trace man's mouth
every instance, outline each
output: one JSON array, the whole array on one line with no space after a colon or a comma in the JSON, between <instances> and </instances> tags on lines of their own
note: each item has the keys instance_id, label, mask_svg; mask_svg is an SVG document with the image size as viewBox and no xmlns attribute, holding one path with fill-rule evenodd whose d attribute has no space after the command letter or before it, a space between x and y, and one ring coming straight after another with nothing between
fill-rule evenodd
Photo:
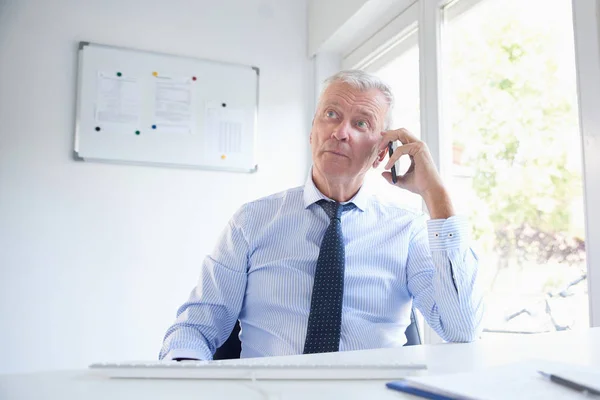
<instances>
[{"instance_id":1,"label":"man's mouth","mask_svg":"<svg viewBox=\"0 0 600 400\"><path fill-rule=\"evenodd\" d=\"M335 155L348 158L348 156L342 152L341 151L331 150L325 150L326 153L330 153Z\"/></svg>"}]
</instances>

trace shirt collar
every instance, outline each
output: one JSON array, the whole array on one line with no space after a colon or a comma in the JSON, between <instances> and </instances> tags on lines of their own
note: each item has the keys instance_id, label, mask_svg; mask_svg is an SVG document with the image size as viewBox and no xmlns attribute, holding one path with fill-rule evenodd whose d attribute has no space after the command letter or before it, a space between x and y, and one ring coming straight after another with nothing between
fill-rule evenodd
<instances>
[{"instance_id":1,"label":"shirt collar","mask_svg":"<svg viewBox=\"0 0 600 400\"><path fill-rule=\"evenodd\" d=\"M307 208L312 204L322 199L334 201L321 193L314 183L312 177L312 167L310 170L304 186L303 196L304 200L304 207ZM355 206L362 211L364 211L368 205L369 197L368 190L366 190L364 183L352 199L348 201L354 203Z\"/></svg>"}]
</instances>

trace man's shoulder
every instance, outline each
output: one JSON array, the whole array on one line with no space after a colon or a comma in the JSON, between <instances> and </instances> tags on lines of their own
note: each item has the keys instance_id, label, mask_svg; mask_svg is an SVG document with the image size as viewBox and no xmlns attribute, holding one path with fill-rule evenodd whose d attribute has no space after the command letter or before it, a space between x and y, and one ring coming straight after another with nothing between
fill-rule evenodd
<instances>
[{"instance_id":1,"label":"man's shoulder","mask_svg":"<svg viewBox=\"0 0 600 400\"><path fill-rule=\"evenodd\" d=\"M408 239L414 237L415 233L426 229L429 216L420 209L405 204L400 202L374 196L371 201L371 212L375 213L377 221L381 222L407 233L409 236L401 236ZM398 236L399 240L402 237Z\"/></svg>"},{"instance_id":2,"label":"man's shoulder","mask_svg":"<svg viewBox=\"0 0 600 400\"><path fill-rule=\"evenodd\" d=\"M255 199L244 204L237 210L232 219L232 223L244 231L248 237L253 237L257 235L266 227L283 216L296 213L303 208L303 187L296 187Z\"/></svg>"},{"instance_id":3,"label":"man's shoulder","mask_svg":"<svg viewBox=\"0 0 600 400\"><path fill-rule=\"evenodd\" d=\"M299 186L258 198L242 205L236 214L237 219L243 219L251 214L264 218L271 214L278 213L280 209L284 207L289 208L297 208L303 204L303 186Z\"/></svg>"},{"instance_id":4,"label":"man's shoulder","mask_svg":"<svg viewBox=\"0 0 600 400\"><path fill-rule=\"evenodd\" d=\"M259 198L251 201L243 205L246 207L270 207L278 203L283 203L287 201L302 201L303 197L303 186L299 186L265 196Z\"/></svg>"},{"instance_id":5,"label":"man's shoulder","mask_svg":"<svg viewBox=\"0 0 600 400\"><path fill-rule=\"evenodd\" d=\"M423 211L419 209L396 200L393 200L373 194L370 203L373 211L392 217L415 219L420 219L427 216Z\"/></svg>"}]
</instances>

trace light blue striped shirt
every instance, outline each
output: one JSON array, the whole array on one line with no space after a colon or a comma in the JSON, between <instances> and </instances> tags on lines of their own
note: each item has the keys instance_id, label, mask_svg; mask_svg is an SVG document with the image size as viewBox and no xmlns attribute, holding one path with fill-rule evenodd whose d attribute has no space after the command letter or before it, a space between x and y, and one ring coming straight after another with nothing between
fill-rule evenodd
<instances>
[{"instance_id":1,"label":"light blue striped shirt","mask_svg":"<svg viewBox=\"0 0 600 400\"><path fill-rule=\"evenodd\" d=\"M253 357L302 354L306 335L313 281L321 242L329 222L325 212L316 202L327 198L317 189L310 174L305 185L266 197L243 205L234 215L222 233L214 250L204 261L198 282L187 301L178 309L176 322L167 330L159 359L184 358L211 359L214 352L229 336L238 318L241 324L242 357ZM410 322L410 313L413 302L430 326L446 341L473 341L478 336L483 313L482 297L475 284L478 266L475 254L468 245L468 223L461 217L427 221L427 217L379 200L363 186L352 200L357 208L343 213L341 219L346 257L340 351L403 346L406 340L404 333Z\"/></svg>"}]
</instances>

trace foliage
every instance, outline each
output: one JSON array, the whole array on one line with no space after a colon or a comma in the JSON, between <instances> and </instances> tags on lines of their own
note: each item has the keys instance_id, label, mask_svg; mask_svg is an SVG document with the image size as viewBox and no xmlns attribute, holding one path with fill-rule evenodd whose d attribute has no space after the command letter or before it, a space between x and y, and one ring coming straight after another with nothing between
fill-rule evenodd
<instances>
[{"instance_id":1,"label":"foliage","mask_svg":"<svg viewBox=\"0 0 600 400\"><path fill-rule=\"evenodd\" d=\"M585 256L583 232L574 228L573 206L582 202L580 155L572 33L566 33L551 24L532 24L530 19L514 17L524 13L516 11L521 2L507 1L502 8L488 8L447 26L445 43L449 65L447 77L451 120L454 142L465 146L463 165L470 168L473 174L472 187L481 204L474 217L474 236L486 243L493 243L494 249L504 260L515 258L520 262L531 261L542 263L556 261L571 264L580 263Z\"/></svg>"}]
</instances>

